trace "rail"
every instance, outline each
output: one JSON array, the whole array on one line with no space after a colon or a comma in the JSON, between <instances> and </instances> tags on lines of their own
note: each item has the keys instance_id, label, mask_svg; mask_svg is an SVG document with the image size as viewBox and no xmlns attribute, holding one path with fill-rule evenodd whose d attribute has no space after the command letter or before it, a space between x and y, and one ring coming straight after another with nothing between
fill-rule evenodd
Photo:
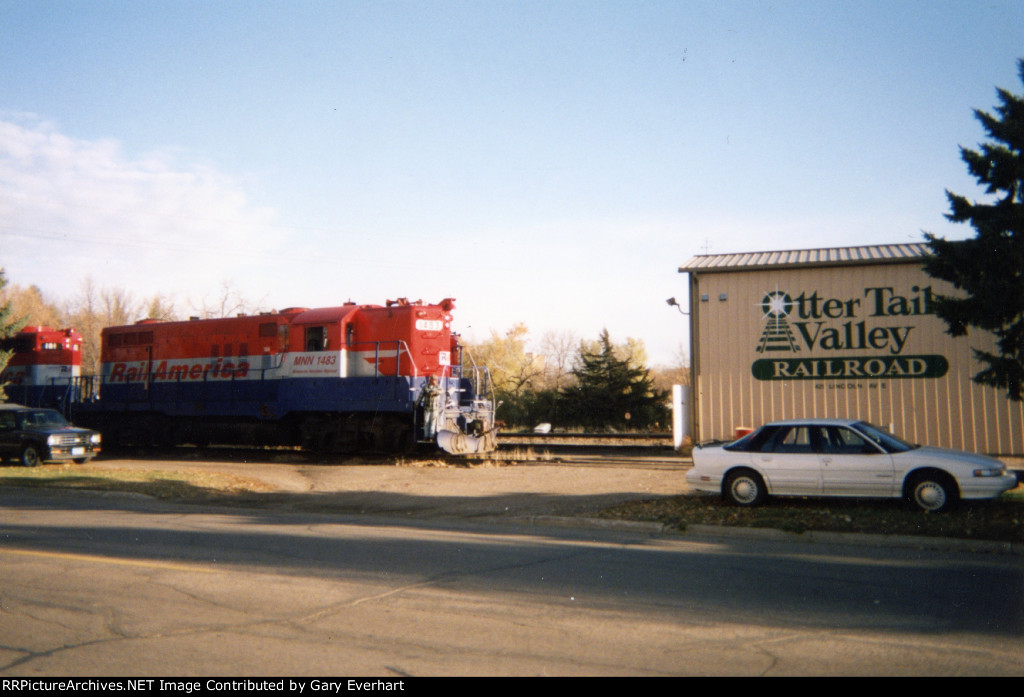
<instances>
[{"instance_id":1,"label":"rail","mask_svg":"<svg viewBox=\"0 0 1024 697\"><path fill-rule=\"evenodd\" d=\"M499 445L521 445L553 447L634 448L672 448L674 443L672 433L536 433L532 432L512 433L501 431L498 437Z\"/></svg>"}]
</instances>

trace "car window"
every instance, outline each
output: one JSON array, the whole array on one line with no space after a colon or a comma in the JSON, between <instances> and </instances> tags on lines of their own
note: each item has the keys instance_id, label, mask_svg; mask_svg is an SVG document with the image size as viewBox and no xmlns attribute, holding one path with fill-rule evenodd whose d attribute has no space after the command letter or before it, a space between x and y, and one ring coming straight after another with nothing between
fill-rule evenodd
<instances>
[{"instance_id":1,"label":"car window","mask_svg":"<svg viewBox=\"0 0 1024 697\"><path fill-rule=\"evenodd\" d=\"M824 434L824 452L832 454L871 454L878 453L878 449L871 444L864 437L848 428L838 427L827 427Z\"/></svg>"},{"instance_id":2,"label":"car window","mask_svg":"<svg viewBox=\"0 0 1024 697\"><path fill-rule=\"evenodd\" d=\"M67 425L66 421L60 413L52 410L40 410L30 412L24 415L22 419L23 423L27 426L34 427L61 427Z\"/></svg>"},{"instance_id":3,"label":"car window","mask_svg":"<svg viewBox=\"0 0 1024 697\"><path fill-rule=\"evenodd\" d=\"M769 425L763 427L725 447L725 449L733 451L762 452L770 451L773 437L779 432L779 427Z\"/></svg>"},{"instance_id":4,"label":"car window","mask_svg":"<svg viewBox=\"0 0 1024 697\"><path fill-rule=\"evenodd\" d=\"M778 436L774 439L774 444L773 451L777 453L813 453L810 430L807 426L796 426L780 432Z\"/></svg>"}]
</instances>

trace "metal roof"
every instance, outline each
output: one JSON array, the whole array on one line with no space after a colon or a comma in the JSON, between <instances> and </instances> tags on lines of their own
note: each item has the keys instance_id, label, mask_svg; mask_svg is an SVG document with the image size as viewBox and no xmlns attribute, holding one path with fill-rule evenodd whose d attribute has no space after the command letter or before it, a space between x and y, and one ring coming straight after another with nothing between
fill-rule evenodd
<instances>
[{"instance_id":1,"label":"metal roof","mask_svg":"<svg viewBox=\"0 0 1024 697\"><path fill-rule=\"evenodd\" d=\"M924 243L899 244L799 250L754 252L695 256L678 269L679 273L751 270L766 267L829 266L844 266L864 264L903 263L913 262L929 255L931 249Z\"/></svg>"}]
</instances>

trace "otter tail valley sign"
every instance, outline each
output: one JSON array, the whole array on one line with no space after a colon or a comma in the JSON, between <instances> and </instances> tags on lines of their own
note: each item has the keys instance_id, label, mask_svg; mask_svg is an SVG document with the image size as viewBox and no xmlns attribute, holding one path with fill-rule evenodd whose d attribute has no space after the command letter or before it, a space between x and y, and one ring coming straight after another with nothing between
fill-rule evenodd
<instances>
[{"instance_id":1,"label":"otter tail valley sign","mask_svg":"<svg viewBox=\"0 0 1024 697\"><path fill-rule=\"evenodd\" d=\"M913 319L932 314L932 288L914 285L905 296L889 286L866 287L862 297L830 298L816 292L802 292L796 296L781 290L766 293L758 306L765 324L755 351L772 357L755 360L751 366L752 376L761 381L941 378L950 370L948 360L942 355L904 355L915 330ZM796 356L805 350L816 355L812 357ZM850 354L857 351L863 351L874 355ZM905 323L892 324L893 320Z\"/></svg>"}]
</instances>

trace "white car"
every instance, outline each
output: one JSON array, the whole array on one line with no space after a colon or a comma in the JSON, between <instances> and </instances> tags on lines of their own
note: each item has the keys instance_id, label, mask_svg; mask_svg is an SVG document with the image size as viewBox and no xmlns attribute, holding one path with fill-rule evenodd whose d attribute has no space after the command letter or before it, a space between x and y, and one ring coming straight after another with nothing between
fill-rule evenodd
<instances>
[{"instance_id":1,"label":"white car","mask_svg":"<svg viewBox=\"0 0 1024 697\"><path fill-rule=\"evenodd\" d=\"M805 419L769 423L733 443L693 449L694 468L685 476L687 481L696 491L720 494L734 505L750 507L761 504L770 496L817 496L902 498L926 511L936 512L948 509L961 499L994 498L1017 485L1017 476L1000 461L986 456L953 450L911 445L863 421L839 419Z\"/></svg>"}]
</instances>

